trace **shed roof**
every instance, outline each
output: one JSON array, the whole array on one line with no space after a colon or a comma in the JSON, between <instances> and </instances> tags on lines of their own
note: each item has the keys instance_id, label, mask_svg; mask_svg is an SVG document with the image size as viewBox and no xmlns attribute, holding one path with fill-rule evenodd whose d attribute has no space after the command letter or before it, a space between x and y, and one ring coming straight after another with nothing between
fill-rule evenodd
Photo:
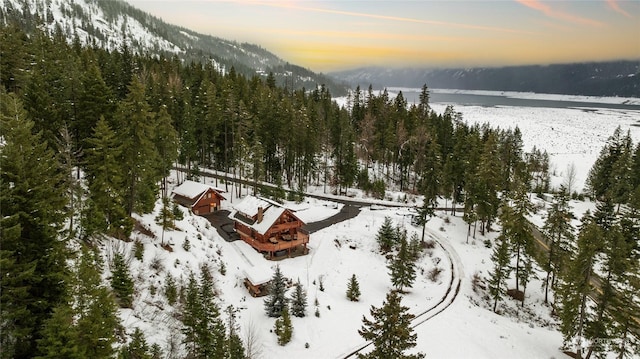
<instances>
[{"instance_id":1,"label":"shed roof","mask_svg":"<svg viewBox=\"0 0 640 359\"><path fill-rule=\"evenodd\" d=\"M273 275L273 270L266 266L253 266L244 269L243 272L247 279L254 285L259 285L264 284L268 282L272 279Z\"/></svg>"}]
</instances>

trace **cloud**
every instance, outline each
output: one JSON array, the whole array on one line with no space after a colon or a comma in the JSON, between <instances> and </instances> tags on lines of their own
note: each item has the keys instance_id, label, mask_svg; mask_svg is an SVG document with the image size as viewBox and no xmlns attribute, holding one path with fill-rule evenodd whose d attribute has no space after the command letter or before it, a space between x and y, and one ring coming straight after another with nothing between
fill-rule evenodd
<instances>
[{"instance_id":1,"label":"cloud","mask_svg":"<svg viewBox=\"0 0 640 359\"><path fill-rule=\"evenodd\" d=\"M629 18L632 18L632 15L620 7L620 6L617 0L607 0L607 4L608 4L610 8L619 13Z\"/></svg>"},{"instance_id":2,"label":"cloud","mask_svg":"<svg viewBox=\"0 0 640 359\"><path fill-rule=\"evenodd\" d=\"M605 24L596 20L591 19L578 16L552 8L550 5L543 3L539 0L516 0L523 5L543 13L547 16L553 18L564 21L577 24L585 25L597 27L601 27Z\"/></svg>"},{"instance_id":3,"label":"cloud","mask_svg":"<svg viewBox=\"0 0 640 359\"><path fill-rule=\"evenodd\" d=\"M311 12L324 13L348 16L355 17L375 19L399 22L417 23L421 24L443 26L476 30L510 33L529 33L531 32L514 29L499 27L476 25L450 22L403 17L356 12L304 6L298 5L293 2L283 2L253 1L248 1L247 3L271 7L283 8Z\"/></svg>"}]
</instances>

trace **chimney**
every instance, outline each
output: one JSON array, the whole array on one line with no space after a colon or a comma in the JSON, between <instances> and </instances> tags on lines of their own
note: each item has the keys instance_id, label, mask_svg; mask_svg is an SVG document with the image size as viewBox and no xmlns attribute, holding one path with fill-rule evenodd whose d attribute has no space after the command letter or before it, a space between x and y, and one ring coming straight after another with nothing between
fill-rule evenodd
<instances>
[{"instance_id":1,"label":"chimney","mask_svg":"<svg viewBox=\"0 0 640 359\"><path fill-rule=\"evenodd\" d=\"M264 211L263 207L258 207L257 219L257 223L261 223L263 219Z\"/></svg>"}]
</instances>

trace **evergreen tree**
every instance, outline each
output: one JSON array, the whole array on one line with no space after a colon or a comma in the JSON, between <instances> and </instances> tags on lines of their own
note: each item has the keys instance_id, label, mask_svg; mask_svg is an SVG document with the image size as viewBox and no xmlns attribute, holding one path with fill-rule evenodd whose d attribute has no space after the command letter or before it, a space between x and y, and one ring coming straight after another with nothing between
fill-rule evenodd
<instances>
[{"instance_id":1,"label":"evergreen tree","mask_svg":"<svg viewBox=\"0 0 640 359\"><path fill-rule=\"evenodd\" d=\"M556 196L550 208L543 228L543 232L550 240L549 245L548 257L544 268L547 272L545 283L545 303L548 303L548 292L549 286L554 287L556 277L561 273L572 249L570 244L574 236L571 221L574 217L570 210L568 194L565 190L562 185L559 192ZM552 273L554 277L550 279Z\"/></svg>"},{"instance_id":2,"label":"evergreen tree","mask_svg":"<svg viewBox=\"0 0 640 359\"><path fill-rule=\"evenodd\" d=\"M347 285L347 290L346 294L347 298L351 301L359 301L359 298L361 294L360 291L358 282L355 274L353 274L349 281Z\"/></svg>"},{"instance_id":3,"label":"evergreen tree","mask_svg":"<svg viewBox=\"0 0 640 359\"><path fill-rule=\"evenodd\" d=\"M88 183L89 195L90 200L86 207L87 213L83 224L86 237L99 233L105 233L119 237L128 237L132 229L132 222L126 212L124 195L122 191L123 185L122 169L119 160L121 148L117 143L116 133L111 128L102 116L94 129L93 136L86 141L89 148L86 150L85 163L86 178Z\"/></svg>"},{"instance_id":4,"label":"evergreen tree","mask_svg":"<svg viewBox=\"0 0 640 359\"><path fill-rule=\"evenodd\" d=\"M269 286L269 293L268 298L266 298L264 302L266 314L270 317L279 317L282 313L283 309L287 306L287 301L285 296L286 290L286 286L285 279L281 271L279 266L277 266Z\"/></svg>"},{"instance_id":5,"label":"evergreen tree","mask_svg":"<svg viewBox=\"0 0 640 359\"><path fill-rule=\"evenodd\" d=\"M171 305L175 304L178 297L178 294L176 285L175 280L171 274L167 274L164 291L167 302Z\"/></svg>"},{"instance_id":6,"label":"evergreen tree","mask_svg":"<svg viewBox=\"0 0 640 359\"><path fill-rule=\"evenodd\" d=\"M124 100L119 103L115 118L115 125L116 133L121 143L121 171L124 180L123 185L125 197L125 207L130 216L134 211L149 212L153 209L153 205L155 201L156 183L161 177L155 169L158 158L158 151L154 143L156 127L155 117L145 97L145 87L135 76L128 88L129 92Z\"/></svg>"},{"instance_id":7,"label":"evergreen tree","mask_svg":"<svg viewBox=\"0 0 640 359\"><path fill-rule=\"evenodd\" d=\"M242 340L239 335L239 327L236 321L236 314L237 310L231 305L227 307L228 321L227 350L227 359L243 359L247 358Z\"/></svg>"},{"instance_id":8,"label":"evergreen tree","mask_svg":"<svg viewBox=\"0 0 640 359\"><path fill-rule=\"evenodd\" d=\"M143 333L139 328L135 328L134 332L131 337L131 340L128 344L121 347L118 357L118 359L154 359L151 353L151 349L147 343Z\"/></svg>"},{"instance_id":9,"label":"evergreen tree","mask_svg":"<svg viewBox=\"0 0 640 359\"><path fill-rule=\"evenodd\" d=\"M388 252L394 247L397 242L397 232L390 217L385 217L384 221L381 227L378 231L376 235L376 240L379 246L380 250L384 253Z\"/></svg>"},{"instance_id":10,"label":"evergreen tree","mask_svg":"<svg viewBox=\"0 0 640 359\"><path fill-rule=\"evenodd\" d=\"M414 315L409 313L409 308L401 305L401 296L395 291L391 291L386 295L386 299L380 308L371 307L370 312L372 321L363 316L363 325L358 332L364 339L373 343L374 347L373 351L366 354L359 354L358 358L383 358L416 359L425 358L423 353L408 355L404 352L416 346L417 335L413 331L411 325Z\"/></svg>"},{"instance_id":11,"label":"evergreen tree","mask_svg":"<svg viewBox=\"0 0 640 359\"><path fill-rule=\"evenodd\" d=\"M122 254L116 253L113 258L112 266L113 268L111 282L111 286L116 296L121 307L126 308L130 308L133 303L134 283L131 277L127 263L126 263Z\"/></svg>"},{"instance_id":12,"label":"evergreen tree","mask_svg":"<svg viewBox=\"0 0 640 359\"><path fill-rule=\"evenodd\" d=\"M42 355L37 358L61 358L78 359L85 358L84 354L78 346L77 341L77 329L74 323L73 312L71 308L68 304L64 304L55 308L50 318L46 321L42 330L42 338L37 341Z\"/></svg>"},{"instance_id":13,"label":"evergreen tree","mask_svg":"<svg viewBox=\"0 0 640 359\"><path fill-rule=\"evenodd\" d=\"M498 302L502 296L506 291L506 282L509 277L512 268L510 266L510 259L509 242L506 236L504 228L502 234L497 238L491 258L493 262L493 269L490 273L490 277L488 282L489 286L489 291L494 301L493 307L493 311L496 312Z\"/></svg>"},{"instance_id":14,"label":"evergreen tree","mask_svg":"<svg viewBox=\"0 0 640 359\"><path fill-rule=\"evenodd\" d=\"M278 344L283 346L290 342L293 333L293 329L292 325L291 320L287 306L282 309L282 313L280 317L276 319L274 331L278 338Z\"/></svg>"},{"instance_id":15,"label":"evergreen tree","mask_svg":"<svg viewBox=\"0 0 640 359\"><path fill-rule=\"evenodd\" d=\"M291 299L291 314L297 317L304 317L305 315L307 303L307 295L302 286L299 279L295 286L295 290Z\"/></svg>"},{"instance_id":16,"label":"evergreen tree","mask_svg":"<svg viewBox=\"0 0 640 359\"><path fill-rule=\"evenodd\" d=\"M529 201L524 183L520 181L515 181L513 191L509 194L511 202L511 208L508 210L504 210L504 205L501 216L503 231L506 237L510 240L513 253L515 254L515 259L516 291L519 291L519 285L523 280L529 282L530 269L521 273L522 262L530 262L530 258L533 254L534 239L530 225L527 218L532 209L531 201Z\"/></svg>"},{"instance_id":17,"label":"evergreen tree","mask_svg":"<svg viewBox=\"0 0 640 359\"><path fill-rule=\"evenodd\" d=\"M102 265L97 254L83 248L75 266L72 271L74 275L70 286L71 290L69 303L64 302L54 309L54 314L45 324L43 331L43 338L38 341L38 346L42 353L44 358L76 357L81 358L111 358L115 352L113 346L116 340L116 332L119 328L119 322L115 302L110 292L102 283L101 275Z\"/></svg>"},{"instance_id":18,"label":"evergreen tree","mask_svg":"<svg viewBox=\"0 0 640 359\"><path fill-rule=\"evenodd\" d=\"M596 261L598 241L601 235L600 230L588 212L583 219L577 241L577 252L568 264L566 274L559 294L561 295L560 328L566 345L576 340L590 339L587 335L586 328L592 320L591 311L588 307L589 296L592 291L592 283L593 271ZM582 358L582 347L578 345L576 358Z\"/></svg>"},{"instance_id":19,"label":"evergreen tree","mask_svg":"<svg viewBox=\"0 0 640 359\"><path fill-rule=\"evenodd\" d=\"M201 284L199 285L193 273L190 275L186 290L185 300L183 310L183 333L185 337L184 341L186 345L189 355L193 357L214 358L221 358L225 356L226 350L226 330L220 316L220 311L218 305L214 300L213 278L208 267L204 265L201 269Z\"/></svg>"},{"instance_id":20,"label":"evergreen tree","mask_svg":"<svg viewBox=\"0 0 640 359\"><path fill-rule=\"evenodd\" d=\"M162 227L161 244L165 245L164 244L164 235L166 230L173 227L174 219L175 221L174 211L172 210L170 201L168 197L162 197L162 207L159 214L155 218L157 224Z\"/></svg>"},{"instance_id":21,"label":"evergreen tree","mask_svg":"<svg viewBox=\"0 0 640 359\"><path fill-rule=\"evenodd\" d=\"M392 260L389 264L388 267L390 273L391 281L397 291L403 292L403 288L411 288L416 276L415 263L411 257L408 249L408 245L406 238L402 237L400 244L400 248L397 255Z\"/></svg>"},{"instance_id":22,"label":"evergreen tree","mask_svg":"<svg viewBox=\"0 0 640 359\"><path fill-rule=\"evenodd\" d=\"M64 242L58 238L65 215L64 211L66 203L64 180L58 161L40 135L32 132L34 124L28 119L22 104L15 95L3 93L0 89L0 136L4 140L0 149L0 217L2 240L0 259L3 273L1 277L0 310L2 317L0 324L0 343L2 347L2 357L29 358L38 355L37 344L43 324L51 315L53 309L63 301L66 287L65 261L69 258Z\"/></svg>"}]
</instances>

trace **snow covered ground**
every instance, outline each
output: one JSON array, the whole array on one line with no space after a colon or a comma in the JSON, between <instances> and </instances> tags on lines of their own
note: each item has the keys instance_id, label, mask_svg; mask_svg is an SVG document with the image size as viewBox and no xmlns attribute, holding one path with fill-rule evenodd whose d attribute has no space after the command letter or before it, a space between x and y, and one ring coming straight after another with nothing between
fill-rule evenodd
<instances>
[{"instance_id":1,"label":"snow covered ground","mask_svg":"<svg viewBox=\"0 0 640 359\"><path fill-rule=\"evenodd\" d=\"M341 358L365 344L357 332L372 305L378 307L392 287L386 266L388 260L376 251L375 236L385 217L389 217L411 235L422 231L411 224L411 206L416 199L412 197L395 208L376 206L364 207L356 217L311 234L309 255L270 262L242 241L225 242L205 218L185 213L185 219L177 223L178 230L165 232L164 242L170 244L171 252L161 247L161 229L154 221L155 213L137 217L155 235L155 239L135 231L134 237L145 245L142 262L128 255L128 260L139 290L132 309L121 310L121 317L128 333L140 326L151 343L158 343L167 353L172 345L180 346L182 338L176 307L170 306L162 293L168 273L172 275L180 285L203 264L208 264L214 273L221 310L232 304L237 309L243 338L252 333L263 358L290 357L321 358ZM493 232L467 239L467 226L461 218L440 213L427 224L427 237L439 243L419 260L419 273L414 285L402 299L415 315L434 309L416 320L417 350L437 358L562 358L562 338L548 306L543 303L542 271L526 290L526 306L521 310L517 302L507 299L499 304L499 314L494 314L483 290L475 292L471 285L474 274L486 278L491 268L490 251L484 241L491 243L497 234ZM520 126L526 151L535 146L549 151L555 172L554 184L560 184L568 164L575 164L578 188L582 187L588 171L607 138L617 126L630 131L635 143L640 139L639 112L627 110L600 109L455 106L468 122L487 122L503 128ZM279 265L284 275L294 282L300 280L308 295L307 317L303 318L292 317L294 330L292 341L284 347L278 345L273 332L274 319L266 316L262 299L250 297L243 284L244 272L249 268L274 268ZM343 206L331 200L307 198L301 203L286 202L307 223L323 220L339 212ZM109 239L102 244L106 258L116 251L132 254L134 244ZM349 302L345 295L348 280L353 273L357 276L362 294L360 302ZM571 201L577 218L594 207L593 203ZM231 209L238 201L231 186L222 209ZM444 270L435 282L428 279L428 273L436 266ZM531 217L535 224L542 226L545 211ZM388 200L399 201L404 195L397 193L387 193ZM442 112L447 104L431 104L437 112ZM350 197L362 198L361 192L350 190ZM323 187L309 188L315 193L323 193ZM224 275L220 272L221 262L227 271ZM458 292L454 290L458 280L461 284ZM202 181L214 183L211 178L205 177ZM514 284L513 277L508 283L511 288ZM321 280L325 291L319 290ZM320 317L314 315L317 307Z\"/></svg>"},{"instance_id":2,"label":"snow covered ground","mask_svg":"<svg viewBox=\"0 0 640 359\"><path fill-rule=\"evenodd\" d=\"M161 228L155 223L153 214L138 217L145 227L155 233L156 239L136 232L133 236L144 244L143 261L138 260L129 255L128 260L139 290L132 309L121 310L122 322L130 333L137 327L142 329L151 343L157 343L167 351L171 343L180 344L180 323L176 318L177 309L168 304L162 293L168 273L180 283L186 281L191 271L197 274L200 266L206 262L213 270L222 310L232 305L239 310L239 321L243 332L253 331L257 336L263 358L290 357L321 358L341 358L365 343L358 333L364 315L369 316L370 306L380 307L387 292L392 288L387 269L387 260L376 249L375 236L386 216L407 230L409 236L422 230L411 225L409 208L385 208L375 206L363 208L357 217L324 229L311 235L309 255L270 262L242 241L225 242L206 219L185 212L185 218L176 224L180 231L166 231L163 241L171 245L172 251L161 248ZM433 307L444 308L448 303L440 303L445 296L454 302L437 315L416 327L418 349L430 357L447 358L472 357L478 358L513 357L561 357L560 347L562 339L549 318L549 309L541 304L542 296L539 283L530 284L527 294L527 314L523 312L520 319L514 317L516 302L507 301L499 308L513 313L508 316L494 314L480 295L473 292L470 281L474 273L486 275L491 266L490 251L484 244L485 237L470 238L467 245L467 227L460 217L450 217L441 213L428 224L427 237L441 244L427 250L419 261L419 273L414 285L403 298L403 303L416 315ZM245 269L273 267L279 265L284 275L294 282L300 280L308 295L307 318L293 318L294 333L292 341L284 347L278 345L273 332L274 319L266 317L262 298L251 298L242 283ZM288 207L298 209L300 217L309 221L321 220L339 212L341 204L309 198L301 203L287 203ZM133 253L133 243L112 240L103 242L104 253L108 258L113 252ZM348 280L353 273L357 276L362 294L360 302L350 302L345 295ZM427 276L435 266L444 270L434 283ZM447 292L451 284L461 279L460 293ZM223 276L219 270L221 261L227 269ZM231 209L232 201L224 201L223 208ZM191 244L188 251L183 247L186 240ZM496 232L489 234L488 239L495 237ZM321 316L314 316L317 307ZM319 290L323 281L324 291Z\"/></svg>"}]
</instances>

